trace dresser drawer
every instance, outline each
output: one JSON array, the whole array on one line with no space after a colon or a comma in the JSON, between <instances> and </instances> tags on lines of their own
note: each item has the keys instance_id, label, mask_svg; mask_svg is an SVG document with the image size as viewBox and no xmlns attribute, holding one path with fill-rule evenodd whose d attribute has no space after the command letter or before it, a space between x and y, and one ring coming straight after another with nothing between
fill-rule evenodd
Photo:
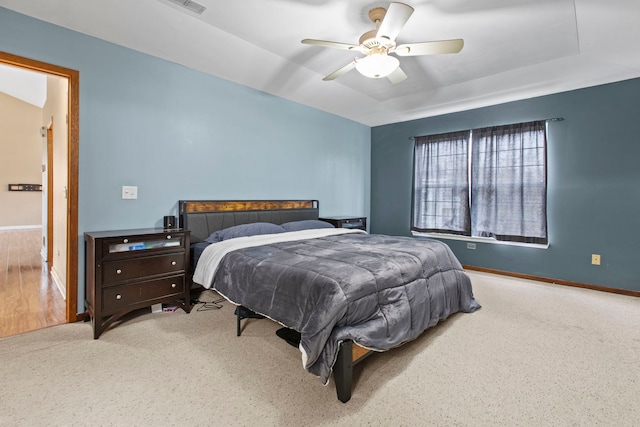
<instances>
[{"instance_id":1,"label":"dresser drawer","mask_svg":"<svg viewBox=\"0 0 640 427\"><path fill-rule=\"evenodd\" d=\"M367 219L366 217L358 217L340 216L338 217L327 217L319 218L320 220L331 223L334 227L338 228L342 228L359 229L366 231L367 227L366 225Z\"/></svg>"},{"instance_id":2,"label":"dresser drawer","mask_svg":"<svg viewBox=\"0 0 640 427\"><path fill-rule=\"evenodd\" d=\"M158 234L151 234L104 239L102 242L102 252L104 255L103 259L118 259L127 258L131 256L145 256L176 251L177 250L187 248L186 235L184 232L169 232Z\"/></svg>"},{"instance_id":3,"label":"dresser drawer","mask_svg":"<svg viewBox=\"0 0 640 427\"><path fill-rule=\"evenodd\" d=\"M102 266L103 273L103 286L109 286L113 284L129 280L151 276L184 271L185 267L185 254L181 252L164 255L108 261L105 261Z\"/></svg>"},{"instance_id":4,"label":"dresser drawer","mask_svg":"<svg viewBox=\"0 0 640 427\"><path fill-rule=\"evenodd\" d=\"M366 219L364 218L358 218L356 219L350 219L342 220L341 223L341 228L351 228L366 229Z\"/></svg>"},{"instance_id":5,"label":"dresser drawer","mask_svg":"<svg viewBox=\"0 0 640 427\"><path fill-rule=\"evenodd\" d=\"M155 299L164 298L183 293L185 289L185 275L178 275L170 277L140 282L128 285L115 286L103 289L102 294L102 309L106 311L125 307L130 305L139 304L143 305Z\"/></svg>"}]
</instances>

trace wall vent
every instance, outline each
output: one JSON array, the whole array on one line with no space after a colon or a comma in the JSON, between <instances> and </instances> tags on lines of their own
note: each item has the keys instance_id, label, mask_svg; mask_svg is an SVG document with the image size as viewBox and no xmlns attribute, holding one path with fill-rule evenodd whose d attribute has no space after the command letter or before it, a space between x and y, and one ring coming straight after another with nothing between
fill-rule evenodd
<instances>
[{"instance_id":1,"label":"wall vent","mask_svg":"<svg viewBox=\"0 0 640 427\"><path fill-rule=\"evenodd\" d=\"M198 14L202 14L206 9L206 7L194 1L188 0L168 0L183 7L190 10L191 11Z\"/></svg>"}]
</instances>

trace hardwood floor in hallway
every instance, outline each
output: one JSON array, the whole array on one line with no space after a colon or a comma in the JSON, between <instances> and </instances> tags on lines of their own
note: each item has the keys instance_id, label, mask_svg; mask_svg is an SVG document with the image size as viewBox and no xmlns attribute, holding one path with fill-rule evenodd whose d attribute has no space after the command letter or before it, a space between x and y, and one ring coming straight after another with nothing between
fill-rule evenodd
<instances>
[{"instance_id":1,"label":"hardwood floor in hallway","mask_svg":"<svg viewBox=\"0 0 640 427\"><path fill-rule=\"evenodd\" d=\"M0 230L0 338L61 324L66 322L66 305L63 296L52 280L46 264L42 261L41 251L41 229L27 229L23 230Z\"/></svg>"}]
</instances>

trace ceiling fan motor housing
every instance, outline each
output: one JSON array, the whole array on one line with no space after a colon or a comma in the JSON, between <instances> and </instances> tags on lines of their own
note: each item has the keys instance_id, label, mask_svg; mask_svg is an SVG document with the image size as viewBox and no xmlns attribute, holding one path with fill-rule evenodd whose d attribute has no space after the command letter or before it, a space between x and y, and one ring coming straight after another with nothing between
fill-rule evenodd
<instances>
[{"instance_id":1,"label":"ceiling fan motor housing","mask_svg":"<svg viewBox=\"0 0 640 427\"><path fill-rule=\"evenodd\" d=\"M380 48L386 50L392 49L396 45L395 41L392 41L387 38L383 37L377 37L377 30L372 30L365 33L360 37L359 42L360 46L370 49Z\"/></svg>"},{"instance_id":2,"label":"ceiling fan motor housing","mask_svg":"<svg viewBox=\"0 0 640 427\"><path fill-rule=\"evenodd\" d=\"M359 40L359 45L366 48L378 51L373 53L381 53L382 50L387 51L396 45L395 41L392 41L385 37L377 37L379 27L387 12L386 8L377 7L370 10L368 14L370 20L376 25L376 29L368 31L361 36Z\"/></svg>"}]
</instances>

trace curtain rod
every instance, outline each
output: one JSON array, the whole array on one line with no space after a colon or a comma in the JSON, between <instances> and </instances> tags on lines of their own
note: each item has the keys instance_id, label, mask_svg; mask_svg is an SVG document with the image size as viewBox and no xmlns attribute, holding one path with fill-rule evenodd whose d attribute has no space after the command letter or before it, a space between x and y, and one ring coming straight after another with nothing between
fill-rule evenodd
<instances>
[{"instance_id":1,"label":"curtain rod","mask_svg":"<svg viewBox=\"0 0 640 427\"><path fill-rule=\"evenodd\" d=\"M562 117L557 117L553 118L541 119L541 121L552 122L564 121L563 120L565 119ZM413 140L417 137L413 136L408 138L409 140ZM507 126L505 125L492 125L495 126ZM537 120L533 120L531 121L535 121ZM456 131L451 131L454 132Z\"/></svg>"}]
</instances>

